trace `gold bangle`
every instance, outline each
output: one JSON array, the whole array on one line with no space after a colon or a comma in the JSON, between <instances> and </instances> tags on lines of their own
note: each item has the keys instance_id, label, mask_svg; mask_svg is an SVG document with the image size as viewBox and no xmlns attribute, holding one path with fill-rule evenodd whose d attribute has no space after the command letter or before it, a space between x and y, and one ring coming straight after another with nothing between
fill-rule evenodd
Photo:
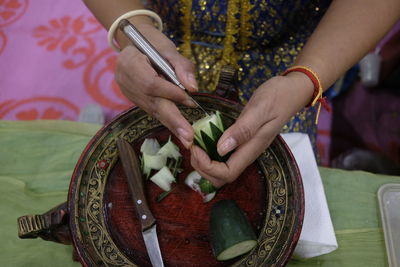
<instances>
[{"instance_id":1,"label":"gold bangle","mask_svg":"<svg viewBox=\"0 0 400 267\"><path fill-rule=\"evenodd\" d=\"M108 42L112 49L117 52L120 52L121 48L117 46L118 44L114 41L115 31L117 30L119 22L123 19L127 19L140 15L145 15L150 17L155 21L157 22L158 28L161 32L163 30L163 26L162 21L158 14L152 11L144 9L139 9L137 10L133 10L123 14L114 21L108 31L108 35L107 36Z\"/></svg>"}]
</instances>

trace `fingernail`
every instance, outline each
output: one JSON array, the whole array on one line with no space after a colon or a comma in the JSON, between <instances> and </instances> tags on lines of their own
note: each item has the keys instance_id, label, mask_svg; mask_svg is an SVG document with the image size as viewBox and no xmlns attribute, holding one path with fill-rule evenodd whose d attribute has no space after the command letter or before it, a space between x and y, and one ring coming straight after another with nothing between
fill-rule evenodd
<instances>
[{"instance_id":1,"label":"fingernail","mask_svg":"<svg viewBox=\"0 0 400 267\"><path fill-rule=\"evenodd\" d=\"M185 100L184 99L183 103L185 106L192 107L194 108L198 106L196 104L193 100L189 98Z\"/></svg>"},{"instance_id":2,"label":"fingernail","mask_svg":"<svg viewBox=\"0 0 400 267\"><path fill-rule=\"evenodd\" d=\"M232 150L237 146L237 142L236 141L233 137L228 137L218 148L218 153L222 156L226 154Z\"/></svg>"},{"instance_id":3,"label":"fingernail","mask_svg":"<svg viewBox=\"0 0 400 267\"><path fill-rule=\"evenodd\" d=\"M187 75L187 79L190 87L193 89L198 90L197 82L193 74L192 73L188 73Z\"/></svg>"},{"instance_id":4,"label":"fingernail","mask_svg":"<svg viewBox=\"0 0 400 267\"><path fill-rule=\"evenodd\" d=\"M189 142L190 137L190 133L186 130L182 128L179 128L177 129L178 137L182 143L186 148L189 148L191 144L191 142Z\"/></svg>"}]
</instances>

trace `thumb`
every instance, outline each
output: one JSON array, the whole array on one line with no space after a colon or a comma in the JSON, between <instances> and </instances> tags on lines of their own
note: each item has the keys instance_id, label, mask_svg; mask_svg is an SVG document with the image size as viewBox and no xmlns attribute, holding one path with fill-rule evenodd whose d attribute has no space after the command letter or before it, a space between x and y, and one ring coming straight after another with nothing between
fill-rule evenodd
<instances>
[{"instance_id":1,"label":"thumb","mask_svg":"<svg viewBox=\"0 0 400 267\"><path fill-rule=\"evenodd\" d=\"M254 136L257 131L263 124L263 120L260 120L259 116L255 116L251 110L248 109L243 111L243 112L239 117L234 124L229 127L224 133L219 140L217 146L217 150L220 155L223 156L231 151L240 145L247 142Z\"/></svg>"},{"instance_id":2,"label":"thumb","mask_svg":"<svg viewBox=\"0 0 400 267\"><path fill-rule=\"evenodd\" d=\"M198 85L194 75L195 69L194 64L189 60L178 53L172 57L168 59L175 70L178 78L179 80L184 86L186 88L191 92L194 92L198 91Z\"/></svg>"}]
</instances>

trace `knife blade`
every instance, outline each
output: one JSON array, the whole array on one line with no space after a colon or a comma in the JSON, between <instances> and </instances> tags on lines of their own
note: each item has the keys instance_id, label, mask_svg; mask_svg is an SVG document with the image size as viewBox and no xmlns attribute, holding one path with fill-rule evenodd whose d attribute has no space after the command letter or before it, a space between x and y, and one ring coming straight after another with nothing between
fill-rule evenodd
<instances>
[{"instance_id":1,"label":"knife blade","mask_svg":"<svg viewBox=\"0 0 400 267\"><path fill-rule=\"evenodd\" d=\"M140 220L143 239L151 262L153 267L164 267L156 230L156 221L149 207L145 196L143 180L139 167L140 165L138 159L134 150L128 142L123 139L118 139L116 141L119 153L119 157L122 163L125 173L127 177L129 190L134 202L139 221Z\"/></svg>"},{"instance_id":2,"label":"knife blade","mask_svg":"<svg viewBox=\"0 0 400 267\"><path fill-rule=\"evenodd\" d=\"M162 74L165 78L179 87L186 92L191 99L207 116L209 115L205 109L191 96L189 92L180 82L173 68L166 59L161 56L160 54L148 40L128 21L128 20L124 19L119 22L119 27L121 31L125 33L125 34L138 49L149 58L150 61L157 71L157 72Z\"/></svg>"}]
</instances>

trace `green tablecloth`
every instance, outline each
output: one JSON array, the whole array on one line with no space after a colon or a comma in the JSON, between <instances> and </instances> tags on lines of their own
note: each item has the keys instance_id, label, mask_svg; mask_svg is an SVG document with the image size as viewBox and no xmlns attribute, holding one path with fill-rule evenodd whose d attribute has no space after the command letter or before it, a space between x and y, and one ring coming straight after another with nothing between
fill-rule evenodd
<instances>
[{"instance_id":1,"label":"green tablecloth","mask_svg":"<svg viewBox=\"0 0 400 267\"><path fill-rule=\"evenodd\" d=\"M29 240L22 240L17 237L17 217L29 214L40 214L62 202L66 201L70 176L83 149L100 126L94 125L64 121L33 121L29 122L13 121L0 121L0 229L0 234L2 241L0 245L0 266L27 266L31 267L40 266L81 266L71 260L71 247L39 239ZM331 214L339 245L339 249L330 254L307 260L291 260L288 266L387 266L387 261L376 193L380 185L387 183L400 183L400 177L376 175L364 172L353 172L334 169L320 168L321 173Z\"/></svg>"}]
</instances>

